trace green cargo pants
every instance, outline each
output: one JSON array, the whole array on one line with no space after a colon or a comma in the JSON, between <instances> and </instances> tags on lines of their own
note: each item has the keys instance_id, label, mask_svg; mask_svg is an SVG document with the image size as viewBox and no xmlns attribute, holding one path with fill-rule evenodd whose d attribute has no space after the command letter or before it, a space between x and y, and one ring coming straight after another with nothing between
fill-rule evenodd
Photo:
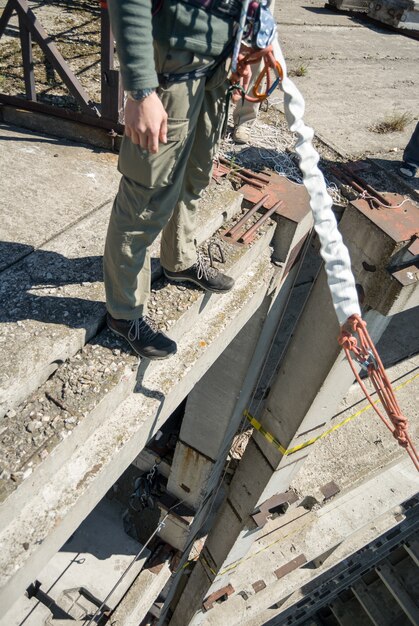
<instances>
[{"instance_id":1,"label":"green cargo pants","mask_svg":"<svg viewBox=\"0 0 419 626\"><path fill-rule=\"evenodd\" d=\"M196 259L195 236L195 222L197 203L201 193L210 181L213 159L224 121L227 82L224 64L216 70L212 77L171 84L166 88L159 88L158 92L168 115L168 143L160 146L157 154L150 154L124 137L122 142L118 166L122 176L118 193L115 199L109 224L104 255L104 277L108 312L115 318L131 320L146 314L146 306L150 291L151 270L149 247L162 230L160 258L162 266L171 271L179 271L193 265ZM211 60L185 51L171 50L167 52L156 50L157 72L187 72Z\"/></svg>"}]
</instances>

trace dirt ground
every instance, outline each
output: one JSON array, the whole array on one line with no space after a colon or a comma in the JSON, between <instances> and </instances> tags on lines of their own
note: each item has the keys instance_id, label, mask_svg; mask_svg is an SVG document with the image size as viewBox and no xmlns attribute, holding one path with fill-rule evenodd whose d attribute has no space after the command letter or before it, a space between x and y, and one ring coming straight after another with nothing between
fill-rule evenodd
<instances>
[{"instance_id":1,"label":"dirt ground","mask_svg":"<svg viewBox=\"0 0 419 626\"><path fill-rule=\"evenodd\" d=\"M100 4L94 0L30 0L28 4L83 86L87 90L92 101L100 103ZM21 59L18 21L15 15L10 22L5 34L0 41L0 91L12 95L24 95L23 69ZM38 44L33 44L34 71L40 102L73 108L77 107L73 97L69 95L51 64L46 59ZM6 0L0 0L0 12L6 4Z\"/></svg>"},{"instance_id":2,"label":"dirt ground","mask_svg":"<svg viewBox=\"0 0 419 626\"><path fill-rule=\"evenodd\" d=\"M277 3L275 13L278 23L278 31L289 70L300 75L293 78L305 98L306 104L306 122L313 127L316 133L348 157L357 158L367 155L374 158L380 165L392 168L391 161L399 161L419 117L419 45L417 41L369 19L363 14L336 12L326 8L323 0L288 0ZM406 114L409 121L401 131L384 133L373 132L372 128L394 112L400 115Z\"/></svg>"}]
</instances>

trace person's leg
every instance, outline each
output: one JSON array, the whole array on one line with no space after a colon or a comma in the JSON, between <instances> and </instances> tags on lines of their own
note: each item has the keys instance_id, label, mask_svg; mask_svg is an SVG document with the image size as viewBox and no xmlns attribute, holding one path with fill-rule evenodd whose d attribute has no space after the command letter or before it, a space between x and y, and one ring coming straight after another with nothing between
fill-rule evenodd
<instances>
[{"instance_id":1,"label":"person's leg","mask_svg":"<svg viewBox=\"0 0 419 626\"><path fill-rule=\"evenodd\" d=\"M243 144L249 143L251 138L251 130L256 120L260 106L259 102L253 103L245 99L244 101L240 99L236 104L233 113L233 122L234 126L233 135L233 139L236 143ZM251 66L252 76L248 92L251 93L254 84L264 66L263 61L259 63Z\"/></svg>"},{"instance_id":2,"label":"person's leg","mask_svg":"<svg viewBox=\"0 0 419 626\"><path fill-rule=\"evenodd\" d=\"M214 158L220 138L224 120L226 103L227 84L225 67L220 67L213 76L206 81L204 97L194 133L194 140L186 167L179 201L170 220L162 232L161 247L161 263L168 278L176 280L190 280L204 288L212 291L221 292L229 290L233 286L234 281L221 273L204 269L204 274L202 279L196 277L197 270L201 273L202 268L197 267L197 254L195 241L196 225L196 213L198 202L202 192L209 184L212 172Z\"/></svg>"},{"instance_id":3,"label":"person's leg","mask_svg":"<svg viewBox=\"0 0 419 626\"><path fill-rule=\"evenodd\" d=\"M110 219L104 255L104 274L108 314L108 326L115 332L125 337L137 353L148 358L165 358L176 351L176 344L162 333L156 331L145 317L150 288L150 270L149 247L169 220L180 194L186 163L194 140L194 130L204 96L205 79L171 85L166 89L160 89L159 94L168 114L168 144L160 144L158 154L150 154L124 137L120 151L119 168L123 176ZM172 66L177 58L179 69L190 68L195 62L192 54L180 52L170 56Z\"/></svg>"},{"instance_id":4,"label":"person's leg","mask_svg":"<svg viewBox=\"0 0 419 626\"><path fill-rule=\"evenodd\" d=\"M404 163L402 165L399 170L402 175L407 178L413 178L416 174L419 167L419 121L404 151L403 158Z\"/></svg>"},{"instance_id":5,"label":"person's leg","mask_svg":"<svg viewBox=\"0 0 419 626\"><path fill-rule=\"evenodd\" d=\"M132 320L146 314L146 305L150 289L150 265L148 249L168 221L178 200L187 159L193 143L194 130L204 96L204 79L171 85L168 89L161 89L159 94L168 114L168 141L166 145L160 144L158 154L150 154L124 137L120 151L119 168L123 176L110 219L104 255L104 276L108 311L114 318ZM179 62L178 66L185 67L185 63ZM192 55L185 53L191 62Z\"/></svg>"},{"instance_id":6,"label":"person's leg","mask_svg":"<svg viewBox=\"0 0 419 626\"><path fill-rule=\"evenodd\" d=\"M236 105L233 114L233 120L234 126L233 135L233 139L236 143L243 144L250 143L252 127L256 121L260 106L260 102L253 103L246 100L239 100ZM264 67L263 60L259 64L251 65L252 76L248 91L250 94L259 75L262 71ZM274 15L275 7L275 0L272 0L269 4L269 9L273 16Z\"/></svg>"}]
</instances>

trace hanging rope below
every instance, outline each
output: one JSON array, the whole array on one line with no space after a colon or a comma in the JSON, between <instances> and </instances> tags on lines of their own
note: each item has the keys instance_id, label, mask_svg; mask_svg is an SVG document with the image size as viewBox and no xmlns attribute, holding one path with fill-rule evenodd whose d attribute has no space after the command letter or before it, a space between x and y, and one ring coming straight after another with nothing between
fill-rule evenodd
<instances>
[{"instance_id":1,"label":"hanging rope below","mask_svg":"<svg viewBox=\"0 0 419 626\"><path fill-rule=\"evenodd\" d=\"M402 413L383 365L360 314L360 309L348 250L342 240L332 208L334 202L328 193L323 175L318 166L319 156L312 144L313 130L305 125L303 118L305 105L303 97L296 86L287 75L286 63L277 37L269 46L262 50L253 50L246 54L237 55L237 61L233 69L231 90L237 89L248 101L257 102L267 98L278 85L284 93L285 114L290 130L297 135L295 150L300 160L299 164L303 177L303 181L309 195L314 221L314 227L320 239L320 251L324 261L329 286L335 311L342 329L339 340L354 374L364 393L376 412L411 458L419 472L419 455L407 431L408 421ZM257 80L252 95L244 95L242 86L243 78L249 65L259 62L262 57L264 61L264 68ZM358 373L354 360L358 362L367 372L387 414L387 419L373 401ZM267 86L264 93L259 90L263 80ZM272 82L271 71L276 72L276 80ZM359 345L354 332L359 336Z\"/></svg>"},{"instance_id":2,"label":"hanging rope below","mask_svg":"<svg viewBox=\"0 0 419 626\"><path fill-rule=\"evenodd\" d=\"M366 322L356 314L349 318L347 323L342 329L338 340L344 351L357 381L374 410L402 447L406 449L417 470L419 470L419 455L408 433L408 420L402 413L396 398L390 381L381 360L368 332ZM369 377L386 412L387 418L373 401L355 365L354 360L364 369ZM353 333L358 334L359 344L356 337Z\"/></svg>"}]
</instances>

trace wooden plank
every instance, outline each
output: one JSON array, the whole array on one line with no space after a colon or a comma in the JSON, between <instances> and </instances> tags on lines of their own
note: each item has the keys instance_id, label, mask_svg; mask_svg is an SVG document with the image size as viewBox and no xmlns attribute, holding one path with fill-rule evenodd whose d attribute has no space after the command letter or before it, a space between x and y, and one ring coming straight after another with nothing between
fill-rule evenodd
<instances>
[{"instance_id":1,"label":"wooden plank","mask_svg":"<svg viewBox=\"0 0 419 626\"><path fill-rule=\"evenodd\" d=\"M375 568L376 572L400 606L414 626L419 625L419 611L418 607L403 585L403 584L391 565L388 561L383 561L380 565Z\"/></svg>"}]
</instances>

